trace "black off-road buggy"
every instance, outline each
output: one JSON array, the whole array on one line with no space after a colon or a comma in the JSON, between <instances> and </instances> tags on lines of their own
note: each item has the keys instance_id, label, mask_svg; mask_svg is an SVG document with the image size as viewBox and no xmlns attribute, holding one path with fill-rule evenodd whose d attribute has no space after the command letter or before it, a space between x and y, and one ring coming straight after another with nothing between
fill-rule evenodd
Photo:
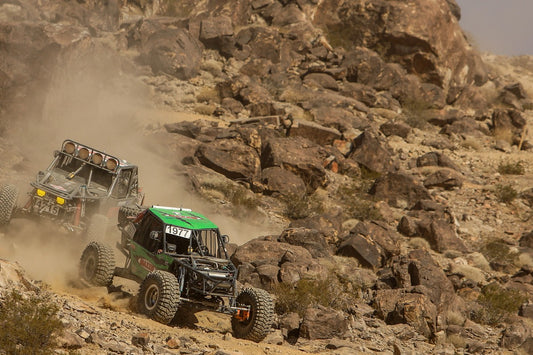
<instances>
[{"instance_id":1,"label":"black off-road buggy","mask_svg":"<svg viewBox=\"0 0 533 355\"><path fill-rule=\"evenodd\" d=\"M60 150L54 152L54 158L47 169L38 173L35 181L31 182L32 190L26 203L20 207L16 206L17 198L17 191L14 185L5 185L0 188L0 225L8 224L12 217L35 216L51 219L59 224L69 231L78 233L85 232L92 239L103 234L108 226L109 218L116 216L120 206L141 204L143 196L139 191L138 184L138 167L104 152L79 143L72 140L64 140Z\"/></svg>"},{"instance_id":2,"label":"black off-road buggy","mask_svg":"<svg viewBox=\"0 0 533 355\"><path fill-rule=\"evenodd\" d=\"M235 336L259 342L269 333L272 324L274 308L271 296L264 290L253 288L245 288L239 292L237 288L237 280L238 270L228 258L226 247L228 237L219 233L218 227L202 215L187 209L155 206L141 211L130 208L121 208L119 215L119 228L122 232L121 242L116 246L126 257L125 267L115 267L115 260L113 250L101 242L91 242L82 253L79 270L81 279L94 286L110 286L115 275L140 282L138 297L138 310L156 321L167 324L176 317L180 318L180 311L184 306L221 312L231 315L232 328Z\"/></svg>"}]
</instances>

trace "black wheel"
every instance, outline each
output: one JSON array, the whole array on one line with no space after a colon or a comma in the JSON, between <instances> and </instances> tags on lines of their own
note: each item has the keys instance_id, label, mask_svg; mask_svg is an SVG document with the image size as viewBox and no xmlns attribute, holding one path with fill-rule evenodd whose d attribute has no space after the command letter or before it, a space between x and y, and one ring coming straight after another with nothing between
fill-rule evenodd
<instances>
[{"instance_id":1,"label":"black wheel","mask_svg":"<svg viewBox=\"0 0 533 355\"><path fill-rule=\"evenodd\" d=\"M0 225L5 225L9 223L11 219L11 216L16 204L18 194L17 189L14 185L5 185L0 188Z\"/></svg>"},{"instance_id":2,"label":"black wheel","mask_svg":"<svg viewBox=\"0 0 533 355\"><path fill-rule=\"evenodd\" d=\"M135 206L123 206L119 208L118 217L118 224L123 227L133 220L132 216L133 217L136 217L139 213L143 211L143 209Z\"/></svg>"},{"instance_id":3,"label":"black wheel","mask_svg":"<svg viewBox=\"0 0 533 355\"><path fill-rule=\"evenodd\" d=\"M81 257L79 271L80 278L95 286L107 286L111 284L113 279L115 267L115 262L113 250L109 247L99 242L91 242L84 250Z\"/></svg>"},{"instance_id":4,"label":"black wheel","mask_svg":"<svg viewBox=\"0 0 533 355\"><path fill-rule=\"evenodd\" d=\"M105 240L106 235L107 233L107 229L109 225L109 219L107 216L100 214L94 214L90 219L90 221L86 233L88 240Z\"/></svg>"},{"instance_id":5,"label":"black wheel","mask_svg":"<svg viewBox=\"0 0 533 355\"><path fill-rule=\"evenodd\" d=\"M172 320L175 315L179 305L179 284L177 278L172 274L165 271L157 270L148 274L140 286L138 297L138 307L139 311L154 320L164 324L168 324Z\"/></svg>"},{"instance_id":6,"label":"black wheel","mask_svg":"<svg viewBox=\"0 0 533 355\"><path fill-rule=\"evenodd\" d=\"M270 331L273 322L274 310L274 306L273 301L269 293L261 289L251 288L245 288L238 294L236 301L238 307L250 306L250 311L249 316L243 320L234 316L231 321L233 332L236 337L259 342L265 338Z\"/></svg>"}]
</instances>

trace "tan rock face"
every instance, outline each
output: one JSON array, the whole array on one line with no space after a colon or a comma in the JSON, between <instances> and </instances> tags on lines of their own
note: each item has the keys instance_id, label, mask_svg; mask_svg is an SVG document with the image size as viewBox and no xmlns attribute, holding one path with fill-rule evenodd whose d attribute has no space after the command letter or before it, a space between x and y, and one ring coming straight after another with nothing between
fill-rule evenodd
<instances>
[{"instance_id":1,"label":"tan rock face","mask_svg":"<svg viewBox=\"0 0 533 355\"><path fill-rule=\"evenodd\" d=\"M332 0L325 0L315 9L312 15L316 26L325 26L329 31L327 35L332 45L341 45L364 46L375 50L388 60L400 63L411 73L418 75L423 81L433 83L446 89L453 86L462 86L473 83L482 84L487 80L486 69L479 56L468 44L455 16L446 0L377 1L363 0L352 1Z\"/></svg>"},{"instance_id":2,"label":"tan rock face","mask_svg":"<svg viewBox=\"0 0 533 355\"><path fill-rule=\"evenodd\" d=\"M24 270L15 262L11 262L7 260L0 259L0 290L3 290L13 288L25 290L33 290L35 287L30 280L26 278Z\"/></svg>"}]
</instances>

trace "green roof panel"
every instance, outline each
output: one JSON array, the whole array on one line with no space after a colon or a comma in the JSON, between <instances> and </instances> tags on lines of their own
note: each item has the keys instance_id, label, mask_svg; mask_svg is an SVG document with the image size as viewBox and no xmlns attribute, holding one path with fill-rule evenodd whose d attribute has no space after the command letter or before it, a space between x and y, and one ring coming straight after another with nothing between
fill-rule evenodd
<instances>
[{"instance_id":1,"label":"green roof panel","mask_svg":"<svg viewBox=\"0 0 533 355\"><path fill-rule=\"evenodd\" d=\"M187 209L158 206L154 206L149 209L153 214L162 220L166 224L194 230L197 229L217 229L219 227L205 217L205 216Z\"/></svg>"}]
</instances>

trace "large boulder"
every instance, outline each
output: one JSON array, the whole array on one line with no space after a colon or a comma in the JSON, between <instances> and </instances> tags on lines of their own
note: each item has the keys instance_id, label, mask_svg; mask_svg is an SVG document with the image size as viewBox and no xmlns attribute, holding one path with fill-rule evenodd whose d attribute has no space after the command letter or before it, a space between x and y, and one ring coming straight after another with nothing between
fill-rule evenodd
<instances>
[{"instance_id":1,"label":"large boulder","mask_svg":"<svg viewBox=\"0 0 533 355\"><path fill-rule=\"evenodd\" d=\"M300 177L290 171L277 166L262 169L261 176L261 181L265 188L264 194L272 194L276 193L293 198L302 198L306 192L306 185Z\"/></svg>"},{"instance_id":2,"label":"large boulder","mask_svg":"<svg viewBox=\"0 0 533 355\"><path fill-rule=\"evenodd\" d=\"M316 122L326 127L334 128L344 134L349 134L349 131L355 129L365 129L369 127L369 123L367 119L350 110L343 108L327 106L321 106L311 110L310 112Z\"/></svg>"},{"instance_id":3,"label":"large boulder","mask_svg":"<svg viewBox=\"0 0 533 355\"><path fill-rule=\"evenodd\" d=\"M254 239L238 247L231 258L233 262L239 269L239 281L250 284L256 287L271 289L272 286L280 281L290 284L294 284L304 277L311 277L324 274L325 270L313 257L308 250L300 246L276 241L269 237L263 237Z\"/></svg>"},{"instance_id":4,"label":"large boulder","mask_svg":"<svg viewBox=\"0 0 533 355\"><path fill-rule=\"evenodd\" d=\"M239 31L235 36L236 46L241 50L241 54L236 53L236 57L240 55L242 59L251 58L262 58L267 59L273 63L280 63L280 51L281 35L276 29L264 26L248 26Z\"/></svg>"},{"instance_id":5,"label":"large boulder","mask_svg":"<svg viewBox=\"0 0 533 355\"><path fill-rule=\"evenodd\" d=\"M423 184L426 188L430 188L439 187L449 190L455 188L461 188L463 184L464 180L463 175L455 170L446 168L442 168L437 170L426 177Z\"/></svg>"},{"instance_id":6,"label":"large boulder","mask_svg":"<svg viewBox=\"0 0 533 355\"><path fill-rule=\"evenodd\" d=\"M447 310L452 306L455 295L453 286L442 269L431 256L428 251L421 249L412 250L407 256L400 256L390 261L398 288L409 288L413 286L424 286L417 289L427 296L437 307L439 314Z\"/></svg>"},{"instance_id":7,"label":"large boulder","mask_svg":"<svg viewBox=\"0 0 533 355\"><path fill-rule=\"evenodd\" d=\"M341 133L337 129L325 127L313 122L296 121L292 123L289 132L289 136L294 137L301 137L306 138L322 146L327 145L331 145L333 141L341 138Z\"/></svg>"},{"instance_id":8,"label":"large boulder","mask_svg":"<svg viewBox=\"0 0 533 355\"><path fill-rule=\"evenodd\" d=\"M213 142L201 144L196 151L196 156L201 163L205 166L224 175L229 178L235 180L254 181L259 179L260 169L260 160L256 151L252 148L235 139L218 139Z\"/></svg>"},{"instance_id":9,"label":"large boulder","mask_svg":"<svg viewBox=\"0 0 533 355\"><path fill-rule=\"evenodd\" d=\"M301 228L288 228L283 231L280 236L279 241L287 243L294 245L298 245L303 247L309 251L311 255L315 258L326 257L330 255L329 247L323 234L317 230L313 229Z\"/></svg>"},{"instance_id":10,"label":"large boulder","mask_svg":"<svg viewBox=\"0 0 533 355\"><path fill-rule=\"evenodd\" d=\"M385 173L393 170L394 164L390 147L388 146L387 142L380 138L369 130L367 130L357 137L353 142L354 148L349 157L372 172Z\"/></svg>"},{"instance_id":11,"label":"large boulder","mask_svg":"<svg viewBox=\"0 0 533 355\"><path fill-rule=\"evenodd\" d=\"M412 293L397 289L395 290L378 290L375 297L374 304L378 317L382 318L388 324L407 324L411 326L420 334L429 339L434 335L437 325L437 310L435 305L423 294L417 293L415 288Z\"/></svg>"},{"instance_id":12,"label":"large boulder","mask_svg":"<svg viewBox=\"0 0 533 355\"><path fill-rule=\"evenodd\" d=\"M231 18L223 15L221 16L211 17L201 20L199 38L206 47L219 50L222 54L228 56L232 54L235 48L235 43L233 27Z\"/></svg>"},{"instance_id":13,"label":"large boulder","mask_svg":"<svg viewBox=\"0 0 533 355\"><path fill-rule=\"evenodd\" d=\"M459 237L455 229L455 225L442 218L430 218L423 218L417 225L419 234L428 241L433 249L441 253L449 250L453 250L461 252L467 252L467 248L463 241Z\"/></svg>"},{"instance_id":14,"label":"large boulder","mask_svg":"<svg viewBox=\"0 0 533 355\"><path fill-rule=\"evenodd\" d=\"M170 22L163 20L153 19L155 20L144 20L131 29L128 35L131 39L130 43L138 43L140 50L140 60L142 63L150 66L154 74L167 74L182 80L186 80L191 78L197 74L200 67L201 58L203 46L190 32L182 28L177 28L175 23Z\"/></svg>"},{"instance_id":15,"label":"large boulder","mask_svg":"<svg viewBox=\"0 0 533 355\"><path fill-rule=\"evenodd\" d=\"M355 46L361 46L374 49L387 59L401 64L408 72L416 75L426 82L435 84L446 89L451 86L465 86L475 82L479 86L488 80L487 71L478 53L473 50L467 42L457 19L457 11L452 8L447 0L437 0L433 1L417 0L410 1L366 0L348 2L337 0L322 1L313 17L315 24L326 27L331 37L349 36L349 43Z\"/></svg>"},{"instance_id":16,"label":"large boulder","mask_svg":"<svg viewBox=\"0 0 533 355\"><path fill-rule=\"evenodd\" d=\"M360 222L351 230L349 234L342 239L336 253L343 256L354 257L364 266L376 269L384 265L387 260L393 256L398 255L400 251L398 241L399 237L395 231L389 229L385 224L377 222Z\"/></svg>"},{"instance_id":17,"label":"large boulder","mask_svg":"<svg viewBox=\"0 0 533 355\"><path fill-rule=\"evenodd\" d=\"M417 158L416 163L416 167L435 166L446 167L457 171L461 171L456 164L446 155L440 152L429 152Z\"/></svg>"},{"instance_id":18,"label":"large boulder","mask_svg":"<svg viewBox=\"0 0 533 355\"><path fill-rule=\"evenodd\" d=\"M300 328L300 336L310 340L321 339L330 339L336 337L341 338L348 330L348 326L349 324L343 312L330 308L318 307L316 308L308 308L305 313Z\"/></svg>"},{"instance_id":19,"label":"large boulder","mask_svg":"<svg viewBox=\"0 0 533 355\"><path fill-rule=\"evenodd\" d=\"M267 140L263 145L261 156L261 165L263 169L276 166L281 167L292 172L300 177L306 184L308 192L314 192L318 187L327 185L326 173L322 163L329 155L325 150L306 139L299 137L293 138L272 138Z\"/></svg>"},{"instance_id":20,"label":"large boulder","mask_svg":"<svg viewBox=\"0 0 533 355\"><path fill-rule=\"evenodd\" d=\"M418 201L424 199L431 200L432 198L428 190L417 180L411 176L403 173L389 173L377 178L369 192L377 198L388 202L392 206L400 208L410 208Z\"/></svg>"}]
</instances>

